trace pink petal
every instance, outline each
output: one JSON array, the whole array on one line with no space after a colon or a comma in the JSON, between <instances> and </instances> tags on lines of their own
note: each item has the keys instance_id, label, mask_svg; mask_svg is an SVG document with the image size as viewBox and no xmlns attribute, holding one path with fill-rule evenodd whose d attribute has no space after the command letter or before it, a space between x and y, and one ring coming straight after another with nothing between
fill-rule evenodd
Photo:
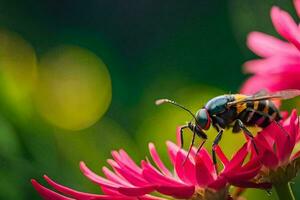
<instances>
[{"instance_id":1,"label":"pink petal","mask_svg":"<svg viewBox=\"0 0 300 200\"><path fill-rule=\"evenodd\" d=\"M285 42L267 34L259 32L251 32L248 36L247 40L247 44L248 46L253 52L262 57L268 57L276 54L283 55L281 54L294 55L299 55L299 51L294 46L289 43Z\"/></svg>"},{"instance_id":2,"label":"pink petal","mask_svg":"<svg viewBox=\"0 0 300 200\"><path fill-rule=\"evenodd\" d=\"M137 187L120 187L119 186L118 191L121 193L127 196L140 196L151 193L152 192L156 189L155 188L152 184L151 186Z\"/></svg>"},{"instance_id":3,"label":"pink petal","mask_svg":"<svg viewBox=\"0 0 300 200\"><path fill-rule=\"evenodd\" d=\"M167 200L167 199L154 196L150 195L145 195L141 197L138 197L138 200Z\"/></svg>"},{"instance_id":4,"label":"pink petal","mask_svg":"<svg viewBox=\"0 0 300 200\"><path fill-rule=\"evenodd\" d=\"M205 162L204 161L200 156L196 156L196 176L197 182L199 186L206 186L213 182L214 180L213 176L210 171L206 166Z\"/></svg>"},{"instance_id":5,"label":"pink petal","mask_svg":"<svg viewBox=\"0 0 300 200\"><path fill-rule=\"evenodd\" d=\"M130 187L133 186L133 185L128 182L122 177L121 177L114 173L106 167L103 167L102 170L103 172L107 178L109 180L116 183L121 185Z\"/></svg>"},{"instance_id":6,"label":"pink petal","mask_svg":"<svg viewBox=\"0 0 300 200\"><path fill-rule=\"evenodd\" d=\"M271 151L266 150L263 155L262 159L261 160L264 165L269 168L274 168L278 165L279 161L277 157L274 153L275 152Z\"/></svg>"},{"instance_id":7,"label":"pink petal","mask_svg":"<svg viewBox=\"0 0 300 200\"><path fill-rule=\"evenodd\" d=\"M248 180L249 180L253 178L257 175L261 168L261 165L259 165L255 168L254 168L247 170L239 170L239 172L235 172L231 173L231 175L229 176L225 176L227 177L229 181ZM259 162L258 160L257 162Z\"/></svg>"},{"instance_id":8,"label":"pink petal","mask_svg":"<svg viewBox=\"0 0 300 200\"><path fill-rule=\"evenodd\" d=\"M211 156L205 148L202 148L199 152L198 154L204 162L206 166L206 167L209 171L210 173L214 178L215 179L217 175L215 169L215 167L212 160Z\"/></svg>"},{"instance_id":9,"label":"pink petal","mask_svg":"<svg viewBox=\"0 0 300 200\"><path fill-rule=\"evenodd\" d=\"M122 159L120 155L115 151L112 154L117 164L117 165L114 166L114 170L115 170L124 177L127 181L136 186L142 186L149 185L149 184L142 176L142 171L138 166L138 169L134 167L129 163L123 160ZM131 168L132 167L134 168Z\"/></svg>"},{"instance_id":10,"label":"pink petal","mask_svg":"<svg viewBox=\"0 0 300 200\"><path fill-rule=\"evenodd\" d=\"M272 92L273 91L278 91L288 89L300 89L300 84L299 86L300 78L300 74L294 73L289 73L287 72L283 74L273 74L272 76L266 75L257 75L253 76L244 82L244 83L241 89L241 93L246 94L253 94L263 89L265 89Z\"/></svg>"},{"instance_id":11,"label":"pink petal","mask_svg":"<svg viewBox=\"0 0 300 200\"><path fill-rule=\"evenodd\" d=\"M71 195L75 197L75 199L67 197L64 196L46 188L38 183L34 180L30 180L35 188L39 193L45 200L94 200L113 200L111 199L118 200L137 200L141 198L131 197L129 197L117 195L97 195L79 192L58 184L54 182L50 179L47 177L48 181L54 188L70 194Z\"/></svg>"},{"instance_id":12,"label":"pink petal","mask_svg":"<svg viewBox=\"0 0 300 200\"><path fill-rule=\"evenodd\" d=\"M198 150L198 148L194 147L192 147L192 148L190 154L193 159L196 155Z\"/></svg>"},{"instance_id":13,"label":"pink petal","mask_svg":"<svg viewBox=\"0 0 300 200\"><path fill-rule=\"evenodd\" d=\"M127 181L128 181L123 175L119 173L120 168L121 168L118 163L114 160L110 159L107 159L107 163L111 166L114 171L115 174L121 178Z\"/></svg>"},{"instance_id":14,"label":"pink petal","mask_svg":"<svg viewBox=\"0 0 300 200\"><path fill-rule=\"evenodd\" d=\"M182 151L178 151L176 158L176 159L175 167L176 173L180 179L184 182L195 185L196 184L195 171L195 163L191 161L191 159L190 158L186 159L187 155L187 153L181 150ZM186 161L185 163L183 162Z\"/></svg>"},{"instance_id":15,"label":"pink petal","mask_svg":"<svg viewBox=\"0 0 300 200\"><path fill-rule=\"evenodd\" d=\"M300 17L300 1L298 0L293 0L294 6L296 10L298 16Z\"/></svg>"},{"instance_id":16,"label":"pink petal","mask_svg":"<svg viewBox=\"0 0 300 200\"><path fill-rule=\"evenodd\" d=\"M146 179L150 182L156 183L157 187L156 190L164 194L169 195L180 198L187 198L191 196L194 192L195 188L194 185L189 185L185 184L174 178L164 176L158 171L149 163L145 162L147 161L142 161L143 170L143 174Z\"/></svg>"},{"instance_id":17,"label":"pink petal","mask_svg":"<svg viewBox=\"0 0 300 200\"><path fill-rule=\"evenodd\" d=\"M290 137L290 144L292 149L291 150L294 148L296 142L297 136L299 133L299 119L297 113L298 112L294 109L291 114L289 118L288 119L284 121L283 126L285 130L289 133Z\"/></svg>"},{"instance_id":18,"label":"pink petal","mask_svg":"<svg viewBox=\"0 0 300 200\"><path fill-rule=\"evenodd\" d=\"M282 117L282 120L286 120L289 116L289 112L287 111L281 111L280 113Z\"/></svg>"},{"instance_id":19,"label":"pink petal","mask_svg":"<svg viewBox=\"0 0 300 200\"><path fill-rule=\"evenodd\" d=\"M174 177L167 177L162 174L149 163L145 161L142 161L143 171L143 176L150 182L156 183L154 184L157 185L162 185L169 186L182 187L187 186L189 185L182 182L183 181L178 180Z\"/></svg>"},{"instance_id":20,"label":"pink petal","mask_svg":"<svg viewBox=\"0 0 300 200\"><path fill-rule=\"evenodd\" d=\"M236 152L233 156L233 157L225 167L223 171L224 174L229 173L229 172L238 168L241 167L248 153L247 150L247 143L243 145L244 146L237 151L239 152Z\"/></svg>"},{"instance_id":21,"label":"pink petal","mask_svg":"<svg viewBox=\"0 0 300 200\"><path fill-rule=\"evenodd\" d=\"M141 173L142 170L141 169L130 157L122 148L120 151L119 149L119 153L120 157L125 164L135 171L139 173Z\"/></svg>"},{"instance_id":22,"label":"pink petal","mask_svg":"<svg viewBox=\"0 0 300 200\"><path fill-rule=\"evenodd\" d=\"M228 174L226 175L231 174L230 176L235 176L246 175L248 172L250 177L251 175L249 174L254 173L256 172L254 171L258 171L256 173L259 171L262 165L262 163L260 162L262 155L260 155L260 154L263 154L264 150L265 149L260 149L258 144L258 146L257 146L260 153L259 155L258 156L253 148L253 152L255 152L255 153L251 153L251 155L248 161L241 167L237 169L232 171L231 173L226 173ZM252 177L250 178L244 177L244 179L251 179ZM253 146L252 144L251 146Z\"/></svg>"},{"instance_id":23,"label":"pink petal","mask_svg":"<svg viewBox=\"0 0 300 200\"><path fill-rule=\"evenodd\" d=\"M253 169L260 168L262 164L260 161L260 157L256 156L252 156L248 162L239 169L239 171L251 171Z\"/></svg>"},{"instance_id":24,"label":"pink petal","mask_svg":"<svg viewBox=\"0 0 300 200\"><path fill-rule=\"evenodd\" d=\"M119 166L123 166L130 170L131 171L137 174L140 174L142 170L141 169L141 168L137 166L125 152L125 151L120 150L120 153L116 152L118 151L114 151L113 150L112 155L114 159L118 164Z\"/></svg>"},{"instance_id":25,"label":"pink petal","mask_svg":"<svg viewBox=\"0 0 300 200\"><path fill-rule=\"evenodd\" d=\"M290 15L286 12L275 6L271 8L271 18L274 26L278 33L287 40L292 43L299 49L300 49L300 37L299 30L296 23L294 21Z\"/></svg>"},{"instance_id":26,"label":"pink petal","mask_svg":"<svg viewBox=\"0 0 300 200\"><path fill-rule=\"evenodd\" d=\"M250 73L258 74L259 75L274 74L287 73L285 72L291 73L295 73L300 74L300 53L299 51L297 56L291 56L279 55L262 59L251 60L247 62L244 64L244 68L245 72Z\"/></svg>"},{"instance_id":27,"label":"pink petal","mask_svg":"<svg viewBox=\"0 0 300 200\"><path fill-rule=\"evenodd\" d=\"M79 192L70 188L67 187L59 184L50 179L49 177L45 175L44 177L47 182L55 189L60 192L66 194L75 198L75 199L82 200L98 198L102 198L103 196L104 195L88 194L90 193Z\"/></svg>"},{"instance_id":28,"label":"pink petal","mask_svg":"<svg viewBox=\"0 0 300 200\"><path fill-rule=\"evenodd\" d=\"M266 131L269 127L266 127L263 131L258 134L255 138L256 145L257 145L259 149L259 153L258 157L259 157L261 161L265 166L274 168L279 162L276 152L274 152L274 142L273 138L268 139L268 137L267 137L269 133L270 132ZM256 156L255 158L257 158Z\"/></svg>"},{"instance_id":29,"label":"pink petal","mask_svg":"<svg viewBox=\"0 0 300 200\"><path fill-rule=\"evenodd\" d=\"M274 143L274 138L269 136L268 134L270 134L265 130L269 127L267 127L264 129L260 132L259 132L255 138L255 142L258 147L259 151L259 154L262 150L262 152L267 149L267 150L272 151L273 151ZM255 154L256 156L256 153Z\"/></svg>"},{"instance_id":30,"label":"pink petal","mask_svg":"<svg viewBox=\"0 0 300 200\"><path fill-rule=\"evenodd\" d=\"M209 184L208 187L216 190L219 190L225 187L227 183L228 183L226 178L223 176L218 176L218 179Z\"/></svg>"},{"instance_id":31,"label":"pink petal","mask_svg":"<svg viewBox=\"0 0 300 200\"><path fill-rule=\"evenodd\" d=\"M283 127L289 135L290 136L288 142L289 144L285 146L284 151L284 157L280 160L284 162L290 157L295 146L297 141L297 137L299 133L299 118L297 114L297 111L294 109L291 114L291 115L288 119L284 121ZM287 125L285 124L288 123Z\"/></svg>"},{"instance_id":32,"label":"pink petal","mask_svg":"<svg viewBox=\"0 0 300 200\"><path fill-rule=\"evenodd\" d=\"M83 162L81 162L80 165L80 167L85 176L86 176L91 180L96 183L100 185L110 189L114 189L123 194L127 195L138 196L146 194L153 191L154 190L154 186L147 183L148 184L140 185L140 187L132 186L128 186L128 184L124 185L123 186L117 183L103 178L95 174L90 170L87 168ZM131 177L129 179L133 178L129 175L124 170L118 169L122 174L123 175L125 174L126 178L127 176ZM135 181L134 179L133 183Z\"/></svg>"},{"instance_id":33,"label":"pink petal","mask_svg":"<svg viewBox=\"0 0 300 200\"><path fill-rule=\"evenodd\" d=\"M143 171L143 175L149 182L153 182L157 184L155 185L173 185L180 184L180 182L176 180L172 177L167 177L162 174L149 163L145 161L142 161Z\"/></svg>"},{"instance_id":34,"label":"pink petal","mask_svg":"<svg viewBox=\"0 0 300 200\"><path fill-rule=\"evenodd\" d=\"M229 160L228 159L219 146L218 144L215 149L216 153L220 159L224 167L225 166L229 163Z\"/></svg>"},{"instance_id":35,"label":"pink petal","mask_svg":"<svg viewBox=\"0 0 300 200\"><path fill-rule=\"evenodd\" d=\"M93 172L86 166L84 162L80 162L80 168L83 174L89 179L93 182L102 186L104 186L112 189L116 189L121 186L121 185L114 182L108 180L104 178L99 176Z\"/></svg>"},{"instance_id":36,"label":"pink petal","mask_svg":"<svg viewBox=\"0 0 300 200\"><path fill-rule=\"evenodd\" d=\"M149 149L151 156L153 160L157 166L161 171L162 172L167 176L172 176L171 172L168 170L161 160L159 156L153 143L149 143Z\"/></svg>"},{"instance_id":37,"label":"pink petal","mask_svg":"<svg viewBox=\"0 0 300 200\"><path fill-rule=\"evenodd\" d=\"M290 117L285 120L284 121L282 125L283 129L281 132L286 136L287 135L289 136L288 140L288 144L285 145L283 149L285 152L284 158L289 157L294 148L295 144L296 144L297 136L299 133L299 122L297 113L295 109L294 109L291 114ZM275 140L281 140L281 138L279 138ZM285 159L280 159L283 160Z\"/></svg>"},{"instance_id":38,"label":"pink petal","mask_svg":"<svg viewBox=\"0 0 300 200\"><path fill-rule=\"evenodd\" d=\"M114 167L114 171L115 170L124 177L127 181L136 186L140 186L142 187L150 184L149 183L149 182L145 180L142 176L142 174L137 174L129 170L125 167L123 166L119 166L121 167Z\"/></svg>"},{"instance_id":39,"label":"pink petal","mask_svg":"<svg viewBox=\"0 0 300 200\"><path fill-rule=\"evenodd\" d=\"M106 186L100 186L100 187L102 190L104 194L109 195L120 195L120 194L117 190L105 187Z\"/></svg>"},{"instance_id":40,"label":"pink petal","mask_svg":"<svg viewBox=\"0 0 300 200\"><path fill-rule=\"evenodd\" d=\"M276 153L279 160L280 161L284 161L290 155L291 151L290 136L288 132L280 127L279 125L275 123L271 123L267 128L269 129L270 136L274 137L275 141L276 149Z\"/></svg>"},{"instance_id":41,"label":"pink petal","mask_svg":"<svg viewBox=\"0 0 300 200\"><path fill-rule=\"evenodd\" d=\"M299 157L300 155L300 150L298 151L292 156L290 160L292 161Z\"/></svg>"},{"instance_id":42,"label":"pink petal","mask_svg":"<svg viewBox=\"0 0 300 200\"><path fill-rule=\"evenodd\" d=\"M145 195L137 197L125 196L121 195L118 191L111 190L104 187L102 187L102 189L105 194L110 194L106 196L108 196L111 198L107 198L110 200L113 199L117 198L115 199L126 200L124 199L133 200L165 200L167 199L157 197L150 195ZM96 197L95 199L97 199Z\"/></svg>"},{"instance_id":43,"label":"pink petal","mask_svg":"<svg viewBox=\"0 0 300 200\"><path fill-rule=\"evenodd\" d=\"M175 165L177 152L181 149L175 144L169 141L168 141L166 142L169 156L171 161L173 165Z\"/></svg>"},{"instance_id":44,"label":"pink petal","mask_svg":"<svg viewBox=\"0 0 300 200\"><path fill-rule=\"evenodd\" d=\"M122 196L106 195L101 196L103 197L97 197L90 200L113 200L111 199L116 200L139 200L142 198L138 197L134 197ZM87 199L82 199L85 200Z\"/></svg>"},{"instance_id":45,"label":"pink petal","mask_svg":"<svg viewBox=\"0 0 300 200\"><path fill-rule=\"evenodd\" d=\"M34 186L34 187L42 197L46 200L75 200L75 199L67 197L66 197L55 192L46 188L38 183L36 180L32 179L31 181L33 186Z\"/></svg>"},{"instance_id":46,"label":"pink petal","mask_svg":"<svg viewBox=\"0 0 300 200\"><path fill-rule=\"evenodd\" d=\"M241 88L241 91L239 91L243 94L254 94L259 91L263 89L266 89L272 91L271 88L273 89L275 82L275 81L272 77L272 79L268 76L258 75L256 75L249 78L249 79L244 82Z\"/></svg>"},{"instance_id":47,"label":"pink petal","mask_svg":"<svg viewBox=\"0 0 300 200\"><path fill-rule=\"evenodd\" d=\"M175 198L186 199L190 198L194 193L195 191L195 187L193 186L185 186L181 187L171 186L159 186L157 189L157 191L163 194L175 197Z\"/></svg>"}]
</instances>

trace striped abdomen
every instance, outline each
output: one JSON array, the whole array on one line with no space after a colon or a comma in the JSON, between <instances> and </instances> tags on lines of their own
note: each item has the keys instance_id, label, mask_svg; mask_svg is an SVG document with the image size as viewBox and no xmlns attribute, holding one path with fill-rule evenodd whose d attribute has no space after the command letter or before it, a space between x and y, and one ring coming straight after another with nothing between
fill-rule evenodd
<instances>
[{"instance_id":1,"label":"striped abdomen","mask_svg":"<svg viewBox=\"0 0 300 200\"><path fill-rule=\"evenodd\" d=\"M246 103L242 103L245 105L239 105L239 108L237 109L238 113L238 118L247 125L250 126L256 125L260 127L265 127L269 125L273 120L278 121L282 118L279 111L271 100L261 100L259 101L250 101Z\"/></svg>"}]
</instances>

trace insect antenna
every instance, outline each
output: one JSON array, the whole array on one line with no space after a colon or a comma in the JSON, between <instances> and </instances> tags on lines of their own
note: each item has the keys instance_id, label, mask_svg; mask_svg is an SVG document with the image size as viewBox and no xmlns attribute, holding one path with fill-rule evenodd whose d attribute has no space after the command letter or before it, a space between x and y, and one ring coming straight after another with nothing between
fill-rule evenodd
<instances>
[{"instance_id":1,"label":"insect antenna","mask_svg":"<svg viewBox=\"0 0 300 200\"><path fill-rule=\"evenodd\" d=\"M165 103L169 103L181 108L182 109L186 111L194 118L197 123L198 121L193 113L188 109L182 105L172 100L166 99L159 99L155 101L156 106L157 105L160 105ZM195 141L196 131L195 133L196 129L195 131L195 125L192 130L193 132L193 136L192 141L191 143L186 157L182 164L183 165L185 165L186 162L189 157L190 154ZM201 146L202 148L202 145Z\"/></svg>"},{"instance_id":2,"label":"insect antenna","mask_svg":"<svg viewBox=\"0 0 300 200\"><path fill-rule=\"evenodd\" d=\"M182 109L186 111L191 115L192 115L193 118L197 121L197 120L194 114L188 109L182 105L172 100L166 99L159 99L155 101L156 106L157 105L160 105L165 103L169 103L181 108Z\"/></svg>"}]
</instances>

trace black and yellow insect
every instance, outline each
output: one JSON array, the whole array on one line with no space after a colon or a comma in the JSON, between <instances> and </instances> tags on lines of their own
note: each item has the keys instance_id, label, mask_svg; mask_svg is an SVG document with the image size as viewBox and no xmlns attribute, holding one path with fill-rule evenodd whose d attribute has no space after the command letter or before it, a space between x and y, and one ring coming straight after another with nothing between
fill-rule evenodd
<instances>
[{"instance_id":1,"label":"black and yellow insect","mask_svg":"<svg viewBox=\"0 0 300 200\"><path fill-rule=\"evenodd\" d=\"M214 162L216 164L215 147L219 142L221 140L224 129L232 127L232 130L235 134L241 130L253 140L253 135L247 128L247 126L257 126L263 128L267 126L273 121L278 122L282 118L278 109L271 100L278 99L289 99L300 95L300 90L284 90L273 93L269 93L265 91L262 91L256 94L250 96L241 94L233 94L217 96L206 103L206 104L203 108L199 109L195 115L188 109L172 100L164 99L157 100L155 104L159 105L165 103L170 103L179 107L187 111L193 116L194 120L181 127L181 135L182 147L183 145L183 129L188 128L193 132L193 137L190 150L194 144L195 136L196 135L204 139L204 140L199 149L201 148L207 138L207 136L204 130L208 130L211 125L218 131L218 133L214 140L213 144L212 153ZM255 148L258 153L255 143L253 143Z\"/></svg>"}]
</instances>

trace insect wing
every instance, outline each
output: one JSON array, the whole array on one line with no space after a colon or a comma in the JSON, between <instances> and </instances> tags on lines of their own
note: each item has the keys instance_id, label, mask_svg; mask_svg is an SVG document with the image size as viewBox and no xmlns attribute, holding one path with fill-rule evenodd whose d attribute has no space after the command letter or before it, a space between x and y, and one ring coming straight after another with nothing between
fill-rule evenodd
<instances>
[{"instance_id":1,"label":"insect wing","mask_svg":"<svg viewBox=\"0 0 300 200\"><path fill-rule=\"evenodd\" d=\"M289 99L299 96L300 96L300 90L292 89L288 90L284 90L277 92L273 93L271 96L271 98Z\"/></svg>"},{"instance_id":2,"label":"insect wing","mask_svg":"<svg viewBox=\"0 0 300 200\"><path fill-rule=\"evenodd\" d=\"M269 94L270 94L267 90L263 89L264 90L261 90L255 93L254 94L253 96L257 97L261 96L265 96Z\"/></svg>"},{"instance_id":3,"label":"insect wing","mask_svg":"<svg viewBox=\"0 0 300 200\"><path fill-rule=\"evenodd\" d=\"M228 106L236 105L237 104L251 101L255 101L271 99L284 99L282 100L290 99L295 97L300 96L300 90L292 89L288 89L290 90L284 90L272 93L267 93L267 92L263 90L262 92L257 93L252 96L249 96L243 99L238 100L231 102L228 103Z\"/></svg>"},{"instance_id":4,"label":"insect wing","mask_svg":"<svg viewBox=\"0 0 300 200\"><path fill-rule=\"evenodd\" d=\"M244 101L253 101L269 99L284 99L282 100L290 99L295 97L300 96L300 90L292 89L288 89L290 90L284 90L272 93L268 93L262 92L265 94L259 95L257 94L253 96L251 96L245 99Z\"/></svg>"}]
</instances>

